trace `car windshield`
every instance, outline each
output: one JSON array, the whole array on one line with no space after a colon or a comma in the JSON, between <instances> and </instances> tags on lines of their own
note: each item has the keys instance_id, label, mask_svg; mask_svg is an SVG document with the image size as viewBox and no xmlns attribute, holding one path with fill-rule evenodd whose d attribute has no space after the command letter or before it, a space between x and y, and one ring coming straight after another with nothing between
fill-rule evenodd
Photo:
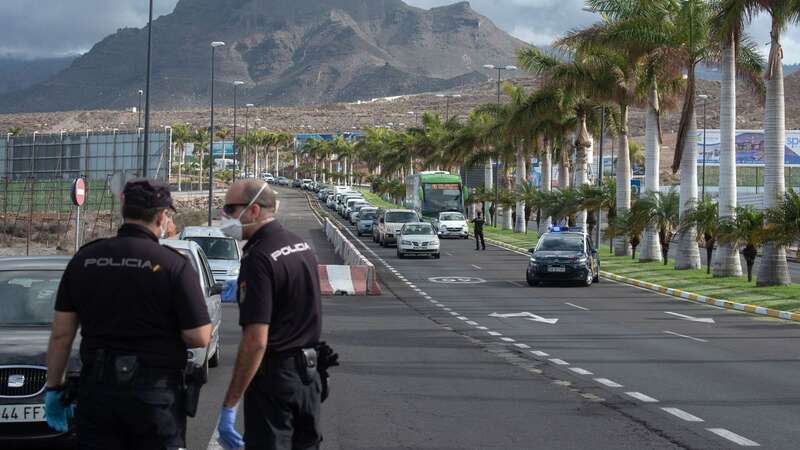
<instances>
[{"instance_id":1,"label":"car windshield","mask_svg":"<svg viewBox=\"0 0 800 450\"><path fill-rule=\"evenodd\" d=\"M445 221L461 221L465 220L464 216L460 213L445 213L440 215L440 220Z\"/></svg>"},{"instance_id":2,"label":"car windshield","mask_svg":"<svg viewBox=\"0 0 800 450\"><path fill-rule=\"evenodd\" d=\"M536 251L557 251L580 252L584 251L583 241L583 237L578 235L563 235L549 234L543 237Z\"/></svg>"},{"instance_id":3,"label":"car windshield","mask_svg":"<svg viewBox=\"0 0 800 450\"><path fill-rule=\"evenodd\" d=\"M52 322L55 300L63 270L32 270L30 271L8 271L0 272L0 324L7 325L47 325Z\"/></svg>"},{"instance_id":4,"label":"car windshield","mask_svg":"<svg viewBox=\"0 0 800 450\"><path fill-rule=\"evenodd\" d=\"M392 223L407 223L419 221L415 212L391 212L385 214L385 222Z\"/></svg>"},{"instance_id":5,"label":"car windshield","mask_svg":"<svg viewBox=\"0 0 800 450\"><path fill-rule=\"evenodd\" d=\"M238 255L235 240L225 238L203 237L191 237L186 239L198 243L204 251L208 259L219 260L238 260Z\"/></svg>"},{"instance_id":6,"label":"car windshield","mask_svg":"<svg viewBox=\"0 0 800 450\"><path fill-rule=\"evenodd\" d=\"M362 220L374 220L374 218L378 215L374 212L366 212L364 213L360 213L359 215L359 219Z\"/></svg>"},{"instance_id":7,"label":"car windshield","mask_svg":"<svg viewBox=\"0 0 800 450\"><path fill-rule=\"evenodd\" d=\"M427 224L420 224L418 225L407 225L403 228L402 233L404 235L430 235L434 234L431 225Z\"/></svg>"}]
</instances>

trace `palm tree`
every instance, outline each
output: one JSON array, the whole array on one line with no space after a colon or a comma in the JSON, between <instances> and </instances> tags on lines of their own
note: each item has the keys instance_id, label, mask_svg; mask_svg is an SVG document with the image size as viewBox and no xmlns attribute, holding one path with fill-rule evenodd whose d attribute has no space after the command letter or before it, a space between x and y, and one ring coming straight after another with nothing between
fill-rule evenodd
<instances>
[{"instance_id":1,"label":"palm tree","mask_svg":"<svg viewBox=\"0 0 800 450\"><path fill-rule=\"evenodd\" d=\"M720 232L719 237L720 241L727 244L736 249L742 248L742 254L746 261L748 282L752 282L752 272L755 261L758 254L758 248L765 244L767 233L765 226L765 217L763 213L756 210L749 206L744 207L737 207L732 216L720 218Z\"/></svg>"},{"instance_id":2,"label":"palm tree","mask_svg":"<svg viewBox=\"0 0 800 450\"><path fill-rule=\"evenodd\" d=\"M683 212L680 230L694 228L703 237L703 241L706 252L707 274L711 273L712 258L715 246L719 238L720 222L719 212L720 210L720 204L712 199L708 194L702 200L694 201L687 210Z\"/></svg>"},{"instance_id":3,"label":"palm tree","mask_svg":"<svg viewBox=\"0 0 800 450\"><path fill-rule=\"evenodd\" d=\"M198 178L199 182L199 186L198 190L202 190L203 170L204 154L210 142L210 136L208 130L204 128L199 129L195 130L192 139L195 146L195 155L196 155L199 150L199 157L195 156L197 159L199 164Z\"/></svg>"},{"instance_id":4,"label":"palm tree","mask_svg":"<svg viewBox=\"0 0 800 450\"><path fill-rule=\"evenodd\" d=\"M174 144L178 151L178 191L182 191L182 174L184 169L185 149L185 145L192 141L192 134L188 124L176 124L172 126L172 139Z\"/></svg>"},{"instance_id":5,"label":"palm tree","mask_svg":"<svg viewBox=\"0 0 800 450\"><path fill-rule=\"evenodd\" d=\"M792 189L789 189L780 203L766 211L766 216L769 223L768 228L770 232L770 241L776 242L785 245L796 244L800 239L800 194Z\"/></svg>"},{"instance_id":6,"label":"palm tree","mask_svg":"<svg viewBox=\"0 0 800 450\"><path fill-rule=\"evenodd\" d=\"M745 11L751 19L757 11L767 12L771 15L770 50L764 77L766 82L766 101L764 125L765 133L765 143L764 156L765 162L764 191L765 207L774 208L781 200L785 193L784 159L785 155L785 112L784 95L783 52L780 42L781 34L790 22L797 22L800 14L800 5L797 1L785 0L741 0L745 5ZM787 285L791 283L787 264L785 247L779 243L767 241L762 248L762 258L756 284L760 286Z\"/></svg>"},{"instance_id":7,"label":"palm tree","mask_svg":"<svg viewBox=\"0 0 800 450\"><path fill-rule=\"evenodd\" d=\"M642 200L638 200L633 205L631 209L623 210L621 214L609 220L609 226L606 232L606 236L612 238L619 237L623 237L630 243L632 260L636 258L636 250L640 242L640 238L648 222L644 219L645 215L636 213L636 203Z\"/></svg>"},{"instance_id":8,"label":"palm tree","mask_svg":"<svg viewBox=\"0 0 800 450\"><path fill-rule=\"evenodd\" d=\"M711 23L712 38L720 47L721 72L720 117L719 214L723 218L732 216L737 205L736 168L735 151L736 113L736 87L737 73L743 74L743 78L759 93L759 99L763 101L764 80L758 75L764 71L764 60L744 33L744 20L747 15L745 1L728 1L718 4L716 15ZM742 272L739 255L736 249L727 244L720 243L712 265L712 271L715 277L741 276Z\"/></svg>"},{"instance_id":9,"label":"palm tree","mask_svg":"<svg viewBox=\"0 0 800 450\"><path fill-rule=\"evenodd\" d=\"M679 197L677 192L673 189L667 192L646 192L636 203L631 211L636 218L631 220L638 220L644 222L646 227L652 227L658 234L661 254L660 258L667 266L669 247L671 242L679 225ZM640 258L641 261L652 261L652 258Z\"/></svg>"}]
</instances>

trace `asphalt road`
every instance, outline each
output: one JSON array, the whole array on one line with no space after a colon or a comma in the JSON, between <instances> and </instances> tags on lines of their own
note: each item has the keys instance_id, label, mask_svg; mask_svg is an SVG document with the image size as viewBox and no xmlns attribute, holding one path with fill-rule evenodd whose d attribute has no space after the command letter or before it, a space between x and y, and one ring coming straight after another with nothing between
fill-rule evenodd
<instances>
[{"instance_id":1,"label":"asphalt road","mask_svg":"<svg viewBox=\"0 0 800 450\"><path fill-rule=\"evenodd\" d=\"M541 375L529 375L528 387L515 390L521 395L536 389L536 395L554 395L564 403L574 394L595 399L593 414L564 415L525 413L525 426L519 427L502 416L502 408L476 403L484 394L502 395L505 379L487 390L474 390L475 406L494 419L479 435L517 436L516 448L654 448L666 443L687 448L734 448L745 445L794 449L800 437L800 388L796 375L800 369L800 328L796 324L684 302L643 290L606 281L587 289L570 285L528 288L523 281L527 256L494 247L485 252L475 252L473 242L460 240L444 241L442 260L398 259L393 248L384 250L364 237L362 250L380 269L381 280L391 293L419 314L465 338L476 347L510 357L510 361L543 371ZM598 416L612 421L603 428L611 434L591 438L582 434ZM613 441L628 433L613 427L626 423L643 431L633 443ZM527 312L558 321L554 325L521 317L492 317L493 313L505 314ZM537 438L545 436L558 440L542 442L525 437L532 429ZM472 277L475 284L461 284L453 277ZM426 340L418 344L435 347L440 340ZM364 325L375 326L380 317L371 317ZM468 421L460 420L466 430L475 431ZM447 447L452 441L429 444ZM554 419L554 423L543 424L543 418Z\"/></svg>"}]
</instances>

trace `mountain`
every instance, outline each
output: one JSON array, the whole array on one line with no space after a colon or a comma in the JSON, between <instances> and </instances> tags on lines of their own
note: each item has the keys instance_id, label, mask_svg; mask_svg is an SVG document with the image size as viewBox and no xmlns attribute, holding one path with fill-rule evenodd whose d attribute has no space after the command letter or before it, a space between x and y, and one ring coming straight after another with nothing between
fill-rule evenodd
<instances>
[{"instance_id":1,"label":"mountain","mask_svg":"<svg viewBox=\"0 0 800 450\"><path fill-rule=\"evenodd\" d=\"M515 49L526 44L496 27L489 19L478 14L465 2L426 10L410 6L399 0L180 0L173 12L154 20L152 98L155 109L191 108L208 105L210 94L210 41L224 41L227 45L216 50L217 93L229 102L233 80L246 82L240 89L241 98L253 103L279 105L307 105L446 89L485 80L492 75L481 65L513 63ZM52 78L24 90L0 97L0 112L25 112L130 108L138 102L137 92L144 84L147 29L127 28L107 37Z\"/></svg>"},{"instance_id":2,"label":"mountain","mask_svg":"<svg viewBox=\"0 0 800 450\"><path fill-rule=\"evenodd\" d=\"M76 56L68 56L64 57L48 58L30 60L8 57L0 57L0 93L11 92L21 90L40 82L44 81L69 66Z\"/></svg>"}]
</instances>

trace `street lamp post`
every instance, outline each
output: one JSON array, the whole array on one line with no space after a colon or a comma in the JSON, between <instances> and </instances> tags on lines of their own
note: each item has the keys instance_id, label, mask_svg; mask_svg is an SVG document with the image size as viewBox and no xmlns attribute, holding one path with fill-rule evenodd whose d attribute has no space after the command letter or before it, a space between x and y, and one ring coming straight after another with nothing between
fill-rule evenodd
<instances>
[{"instance_id":1,"label":"street lamp post","mask_svg":"<svg viewBox=\"0 0 800 450\"><path fill-rule=\"evenodd\" d=\"M449 121L449 107L450 99L459 98L462 96L458 94L437 94L437 97L446 99L446 109L445 122Z\"/></svg>"},{"instance_id":2,"label":"street lamp post","mask_svg":"<svg viewBox=\"0 0 800 450\"><path fill-rule=\"evenodd\" d=\"M497 105L500 106L501 102L501 71L512 71L517 70L517 67L512 65L501 66L491 65L488 64L483 66L484 68L498 71L497 78ZM495 179L495 196L493 220L493 226L497 228L497 221L499 197L499 160L496 160L494 173Z\"/></svg>"},{"instance_id":3,"label":"street lamp post","mask_svg":"<svg viewBox=\"0 0 800 450\"><path fill-rule=\"evenodd\" d=\"M244 153L242 157L242 165L244 169L245 173L247 173L246 167L247 163L245 158L248 155L249 147L248 141L249 137L249 111L254 105L250 103L245 105L246 110L245 117L246 122L245 123L245 148Z\"/></svg>"},{"instance_id":4,"label":"street lamp post","mask_svg":"<svg viewBox=\"0 0 800 450\"><path fill-rule=\"evenodd\" d=\"M241 81L234 81L234 93L233 97L234 105L234 112L233 135L233 174L232 179L235 183L237 176L237 138L236 140L237 132L237 87L245 83Z\"/></svg>"},{"instance_id":5,"label":"street lamp post","mask_svg":"<svg viewBox=\"0 0 800 450\"><path fill-rule=\"evenodd\" d=\"M706 107L707 103L708 95L704 94L701 94L697 97L703 100L703 147L702 170L702 182L701 199L705 199L706 177L706 133L707 127L706 118L707 120L706 111Z\"/></svg>"},{"instance_id":6,"label":"street lamp post","mask_svg":"<svg viewBox=\"0 0 800 450\"><path fill-rule=\"evenodd\" d=\"M225 43L220 41L215 41L210 44L212 49L211 62L211 106L210 129L209 166L209 177L208 200L208 226L212 226L213 191L214 163L213 145L214 143L214 97L215 65L215 51L217 47L221 47L225 45Z\"/></svg>"},{"instance_id":7,"label":"street lamp post","mask_svg":"<svg viewBox=\"0 0 800 450\"><path fill-rule=\"evenodd\" d=\"M151 88L150 84L151 74L152 27L153 9L153 0L149 0L149 13L148 30L147 47L146 70L145 103L144 134L143 159L143 177L148 177L149 141L150 109L150 97Z\"/></svg>"},{"instance_id":8,"label":"street lamp post","mask_svg":"<svg viewBox=\"0 0 800 450\"><path fill-rule=\"evenodd\" d=\"M138 89L138 99L139 97L138 105L137 114L138 112L138 117L137 128L141 128L141 124L142 104L142 97L144 93L144 91L140 89L139 91Z\"/></svg>"}]
</instances>

